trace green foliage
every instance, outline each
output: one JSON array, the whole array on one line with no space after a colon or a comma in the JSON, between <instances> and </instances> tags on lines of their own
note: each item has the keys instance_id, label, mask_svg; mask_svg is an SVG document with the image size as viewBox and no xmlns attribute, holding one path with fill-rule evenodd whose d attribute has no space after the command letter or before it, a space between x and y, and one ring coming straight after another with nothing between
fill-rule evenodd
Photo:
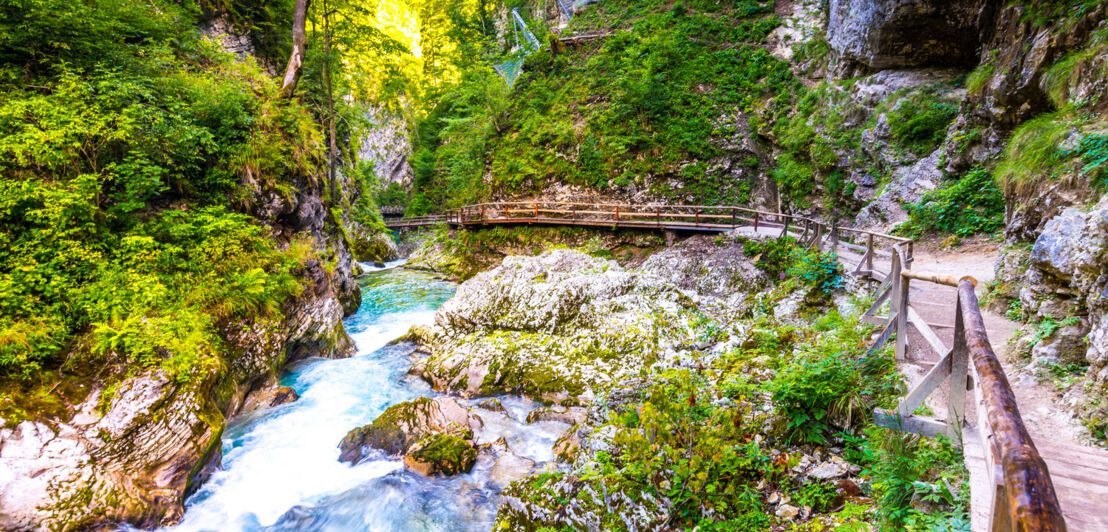
<instances>
[{"instance_id":1,"label":"green foliage","mask_svg":"<svg viewBox=\"0 0 1108 532\"><path fill-rule=\"evenodd\" d=\"M945 102L936 96L925 92L916 92L902 99L890 110L888 117L892 135L900 146L920 156L926 155L935 149L945 136L946 130L957 114L958 109L956 105Z\"/></svg>"},{"instance_id":2,"label":"green foliage","mask_svg":"<svg viewBox=\"0 0 1108 532\"><path fill-rule=\"evenodd\" d=\"M872 476L874 495L877 501L877 520L882 529L969 531L968 474L964 467L961 451L945 439L923 439L918 436L874 427L867 431L872 446L876 448L866 473ZM926 512L912 504L916 497L926 501L933 510ZM957 493L952 493L948 486L956 489Z\"/></svg>"},{"instance_id":3,"label":"green foliage","mask_svg":"<svg viewBox=\"0 0 1108 532\"><path fill-rule=\"evenodd\" d=\"M230 320L249 316L263 320L279 316L284 302L302 291L295 274L311 253L309 245L298 238L281 252L268 230L248 215L233 213L229 206L249 208L256 197L270 191L289 199L300 185L318 180L323 140L314 116L297 101L276 98L276 83L253 62L225 54L194 30L202 10L193 2L101 0L33 0L26 2L0 1L0 172L0 379L32 385L59 368L80 373L85 366L118 365L127 370L159 366L182 382L220 367L224 348L219 328ZM235 11L245 25L278 16L283 1L262 6L254 2L205 3L204 10Z\"/></svg>"},{"instance_id":4,"label":"green foliage","mask_svg":"<svg viewBox=\"0 0 1108 532\"><path fill-rule=\"evenodd\" d=\"M1065 149L1066 145L1072 145L1073 136L1080 133L1090 121L1089 117L1070 108L1055 112L1043 114L1019 126L1012 135L1005 149L1003 157L995 170L996 179L1008 192L1031 193L1044 181L1070 182L1087 173L1093 176L1103 177L1103 141L1096 140L1097 135L1088 135L1083 138L1093 138L1086 143L1082 140L1075 149Z\"/></svg>"},{"instance_id":5,"label":"green foliage","mask_svg":"<svg viewBox=\"0 0 1108 532\"><path fill-rule=\"evenodd\" d=\"M842 286L843 280L841 274L843 268L835 253L802 253L788 270L788 275L796 278L809 285L817 287L825 293L829 293Z\"/></svg>"},{"instance_id":6,"label":"green foliage","mask_svg":"<svg viewBox=\"0 0 1108 532\"><path fill-rule=\"evenodd\" d=\"M1108 190L1108 134L1090 134L1082 137L1076 148L1069 150L1061 150L1060 157L1077 157L1082 165L1080 172L1088 178L1093 185L1103 190Z\"/></svg>"},{"instance_id":7,"label":"green foliage","mask_svg":"<svg viewBox=\"0 0 1108 532\"><path fill-rule=\"evenodd\" d=\"M737 183L727 174L703 163L720 152L713 139L729 136L742 124L721 122L719 117L750 110L764 94L787 93L799 85L785 64L757 45L779 24L769 3L748 1L726 6L699 0L672 6L659 1L603 3L581 13L571 22L574 31L588 33L602 26L627 28L581 49L555 54L547 47L528 58L528 67L510 95L491 90L504 85L481 60L467 68L460 83L449 91L419 127L421 149L417 151L413 201L437 210L488 195L483 178L488 171L490 185L506 192L530 193L554 182L597 188L648 186L661 197L690 197L709 203L735 203L749 198L749 184ZM670 177L682 183L679 188L670 188Z\"/></svg>"},{"instance_id":8,"label":"green foliage","mask_svg":"<svg viewBox=\"0 0 1108 532\"><path fill-rule=\"evenodd\" d=\"M917 203L908 206L909 220L898 228L898 232L916 238L931 232L950 234L964 237L980 233L992 233L1002 228L1005 205L1003 196L991 174L985 168L975 168L949 186L930 191Z\"/></svg>"},{"instance_id":9,"label":"green foliage","mask_svg":"<svg viewBox=\"0 0 1108 532\"><path fill-rule=\"evenodd\" d=\"M871 354L864 354L870 328L862 325L855 319L845 319L834 312L818 325L820 330L826 330L803 344L799 353L794 351L795 362L780 369L774 379L767 384L777 409L787 421L786 436L790 441L823 444L836 429L849 430L865 422L875 406L886 404L899 394L901 387L895 366L886 350Z\"/></svg>"},{"instance_id":10,"label":"green foliage","mask_svg":"<svg viewBox=\"0 0 1108 532\"><path fill-rule=\"evenodd\" d=\"M622 450L618 455L603 455L601 469L594 474L646 491L666 496L673 504L673 522L687 526L717 522L712 530L725 530L727 524L744 524L746 530L763 530L769 523L755 486L760 479L784 479L785 464L774 460L773 452L747 437L757 426L750 399L751 389L734 389L723 406L716 406L711 398L713 392L704 376L685 370L668 372L658 383L643 390L640 402L623 406L614 414L617 431L612 441ZM708 520L705 508L712 509Z\"/></svg>"},{"instance_id":11,"label":"green foliage","mask_svg":"<svg viewBox=\"0 0 1108 532\"><path fill-rule=\"evenodd\" d=\"M994 67L991 56L988 60L984 61L973 71L966 77L965 86L969 93L976 93L982 90L992 77L994 72Z\"/></svg>"},{"instance_id":12,"label":"green foliage","mask_svg":"<svg viewBox=\"0 0 1108 532\"><path fill-rule=\"evenodd\" d=\"M744 242L744 255L757 258L755 264L772 278L781 279L794 278L806 285L817 287L825 293L829 293L842 286L841 267L836 256L830 253L811 252L797 246L795 239L789 238L761 240L748 240Z\"/></svg>"}]
</instances>

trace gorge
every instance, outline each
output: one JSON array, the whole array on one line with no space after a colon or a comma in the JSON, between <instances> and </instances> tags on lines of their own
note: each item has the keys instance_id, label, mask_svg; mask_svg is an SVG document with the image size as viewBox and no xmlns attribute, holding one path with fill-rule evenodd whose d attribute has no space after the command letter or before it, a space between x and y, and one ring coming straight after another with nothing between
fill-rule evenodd
<instances>
[{"instance_id":1,"label":"gorge","mask_svg":"<svg viewBox=\"0 0 1108 532\"><path fill-rule=\"evenodd\" d=\"M891 258L904 250L903 270L975 279L990 343L1023 419L1045 456L1053 444L1075 449L1081 466L1108 470L1108 98L1108 2L1082 1L702 0L531 1L527 0L0 0L0 469L0 530L967 530L980 528L966 442L887 429L875 421L940 366L930 352L957 343L953 291L911 284L918 313L894 339L895 304L873 299L892 279ZM1060 499L1069 530L1103 530L1105 517L1088 510L1108 489L1090 480L1087 497ZM903 248L880 248L878 276L858 275L867 243L862 231L893 234ZM911 414L951 421L947 384ZM1060 494L1076 489L1051 461ZM875 341L905 341L906 354ZM762 217L734 221L736 208ZM780 227L786 217L815 224Z\"/></svg>"}]
</instances>

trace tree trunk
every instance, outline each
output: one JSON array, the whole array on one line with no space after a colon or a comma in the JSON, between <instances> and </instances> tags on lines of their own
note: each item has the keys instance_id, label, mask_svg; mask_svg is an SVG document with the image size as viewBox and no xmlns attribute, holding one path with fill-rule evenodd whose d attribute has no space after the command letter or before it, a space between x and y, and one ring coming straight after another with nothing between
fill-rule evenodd
<instances>
[{"instance_id":1,"label":"tree trunk","mask_svg":"<svg viewBox=\"0 0 1108 532\"><path fill-rule=\"evenodd\" d=\"M305 27L310 0L296 0L292 32L293 46L280 91L281 96L287 98L293 95L301 75L307 40Z\"/></svg>"},{"instance_id":2,"label":"tree trunk","mask_svg":"<svg viewBox=\"0 0 1108 532\"><path fill-rule=\"evenodd\" d=\"M329 141L329 163L328 167L330 188L331 204L335 205L338 200L336 177L336 166L337 146L332 82L330 72L331 54L331 36L329 24L330 14L327 10L327 2L324 0L324 35L325 59L323 65L323 73L327 94Z\"/></svg>"}]
</instances>

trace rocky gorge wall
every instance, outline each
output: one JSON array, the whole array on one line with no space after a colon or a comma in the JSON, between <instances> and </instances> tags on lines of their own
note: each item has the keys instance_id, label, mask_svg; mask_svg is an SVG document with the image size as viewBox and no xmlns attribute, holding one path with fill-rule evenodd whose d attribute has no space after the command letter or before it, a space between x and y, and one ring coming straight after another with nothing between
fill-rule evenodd
<instances>
[{"instance_id":1,"label":"rocky gorge wall","mask_svg":"<svg viewBox=\"0 0 1108 532\"><path fill-rule=\"evenodd\" d=\"M977 168L994 175L1004 195L1003 245L994 287L994 308L1028 324L1014 349L1040 373L1069 374L1066 400L1096 434L1103 434L1107 418L1104 398L1108 366L1104 357L1106 272L1102 252L1108 240L1103 231L1105 184L1103 146L1108 72L1104 62L1108 32L1108 6L1103 2L887 2L880 0L836 0L823 9L816 3L795 2L777 34L792 45L777 54L791 59L795 70L818 84L821 103L833 109L806 115L806 123L831 142L833 166L848 177L852 193L845 210L857 209L853 225L890 231L908 219L908 210L930 193L950 187ZM918 103L948 108L946 122L928 151L907 149L896 137L896 123L925 111ZM777 162L790 153L785 138L778 138ZM811 50L826 50L813 61Z\"/></svg>"},{"instance_id":2,"label":"rocky gorge wall","mask_svg":"<svg viewBox=\"0 0 1108 532\"><path fill-rule=\"evenodd\" d=\"M217 365L187 379L174 380L162 369L118 368L108 366L77 384L82 399L69 406L65 416L27 420L0 429L0 528L7 530L60 530L89 529L125 524L148 528L171 524L182 516L185 496L220 465L221 437L226 424L248 404L269 404L284 365L308 357L344 357L353 354L354 346L343 325L343 317L356 311L361 301L360 289L354 279L356 265L342 228L336 227L324 203L325 188L309 176L296 175L291 194L252 181L247 173L238 207L269 229L271 238L280 247L289 247L294 239L311 242L311 258L305 259L296 274L303 291L273 312L260 311L217 323L224 348Z\"/></svg>"}]
</instances>

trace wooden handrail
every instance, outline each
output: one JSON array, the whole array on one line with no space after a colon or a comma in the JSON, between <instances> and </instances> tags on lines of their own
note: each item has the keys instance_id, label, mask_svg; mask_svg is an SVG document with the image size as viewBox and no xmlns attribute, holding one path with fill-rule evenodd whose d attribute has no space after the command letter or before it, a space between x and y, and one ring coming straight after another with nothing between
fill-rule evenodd
<instances>
[{"instance_id":1,"label":"wooden handrail","mask_svg":"<svg viewBox=\"0 0 1108 532\"><path fill-rule=\"evenodd\" d=\"M1014 393L989 341L975 290L977 282L973 277L918 271L902 268L908 246L894 252L891 274L862 320L887 324L884 331L870 349L871 353L890 339L892 331L896 333L896 358L903 360L909 323L915 326L920 334L940 357L936 364L900 402L894 411L875 410L874 420L879 426L931 436L941 434L970 443L971 438L963 436L966 430L981 431L971 444L981 444L986 461L984 469L989 481L984 489L993 489L990 531L1066 531L1066 526L1046 464L1038 452L1021 418ZM911 279L956 287L954 345L949 350L910 305L908 294ZM939 389L945 379L949 379L946 399L948 414L945 421L913 414L929 395ZM967 365L972 362L979 419L975 429L965 426ZM880 319L872 314L887 297L890 303L888 320Z\"/></svg>"},{"instance_id":2,"label":"wooden handrail","mask_svg":"<svg viewBox=\"0 0 1108 532\"><path fill-rule=\"evenodd\" d=\"M1015 396L988 339L986 329L975 292L975 284L967 278L958 282L960 313L965 322L964 338L972 359L987 412L990 429L1003 472L1003 481L1010 522L1012 530L1049 532L1066 530L1066 526L1047 467L1034 444L1019 413Z\"/></svg>"}]
</instances>

